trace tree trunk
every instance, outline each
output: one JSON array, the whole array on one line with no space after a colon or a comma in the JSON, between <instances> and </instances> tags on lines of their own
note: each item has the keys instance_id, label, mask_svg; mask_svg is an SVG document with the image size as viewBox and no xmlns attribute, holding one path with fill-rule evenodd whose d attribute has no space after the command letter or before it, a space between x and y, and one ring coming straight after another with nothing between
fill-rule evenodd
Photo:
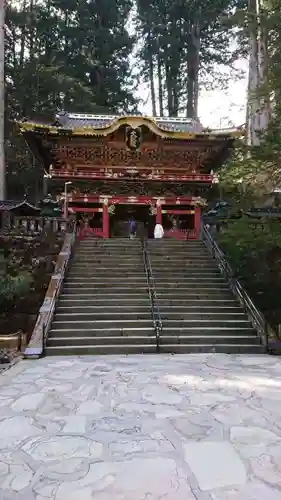
<instances>
[{"instance_id":1,"label":"tree trunk","mask_svg":"<svg viewBox=\"0 0 281 500\"><path fill-rule=\"evenodd\" d=\"M34 22L33 18L34 12L33 14L34 7L34 3L32 3L36 0L30 0L29 11L29 17L28 21L29 27L29 60L32 62L34 60L35 54L35 44L34 42L36 38L36 28L34 28Z\"/></svg>"},{"instance_id":2,"label":"tree trunk","mask_svg":"<svg viewBox=\"0 0 281 500\"><path fill-rule=\"evenodd\" d=\"M156 97L154 81L154 69L152 53L149 56L149 70L150 90L151 94L152 110L152 115L155 116L157 115L156 106Z\"/></svg>"},{"instance_id":3,"label":"tree trunk","mask_svg":"<svg viewBox=\"0 0 281 500\"><path fill-rule=\"evenodd\" d=\"M5 91L4 68L4 31L5 13L4 0L0 0L0 200L5 200L5 161L4 138L4 111L5 107L4 105Z\"/></svg>"},{"instance_id":4,"label":"tree trunk","mask_svg":"<svg viewBox=\"0 0 281 500\"><path fill-rule=\"evenodd\" d=\"M258 0L259 24L259 83L265 87L267 83L268 77L268 66L269 62L268 49L268 29L266 25L262 0ZM262 131L268 128L271 113L270 104L269 92L264 88L264 98L260 104L260 125Z\"/></svg>"},{"instance_id":5,"label":"tree trunk","mask_svg":"<svg viewBox=\"0 0 281 500\"><path fill-rule=\"evenodd\" d=\"M162 71L161 58L159 48L158 49L157 59L158 87L158 94L159 106L159 110L160 116L164 116L164 110L163 91Z\"/></svg>"},{"instance_id":6,"label":"tree trunk","mask_svg":"<svg viewBox=\"0 0 281 500\"><path fill-rule=\"evenodd\" d=\"M199 87L199 79L200 57L200 28L199 23L196 24L194 28L193 36L194 52L194 87L193 92L194 90L193 101L193 118L198 118L198 109Z\"/></svg>"},{"instance_id":7,"label":"tree trunk","mask_svg":"<svg viewBox=\"0 0 281 500\"><path fill-rule=\"evenodd\" d=\"M187 86L187 95L186 116L189 118L196 118L198 113L198 103L199 83L198 79L199 75L200 51L200 28L198 23L194 23L196 24L190 25L189 32L189 43L187 61L187 73L188 77Z\"/></svg>"},{"instance_id":8,"label":"tree trunk","mask_svg":"<svg viewBox=\"0 0 281 500\"><path fill-rule=\"evenodd\" d=\"M25 18L21 27L20 46L20 52L19 61L20 67L22 67L24 62L25 49L26 35L26 25ZM26 15L26 0L24 0L24 2L22 8L22 14ZM0 0L3 1L5 0Z\"/></svg>"},{"instance_id":9,"label":"tree trunk","mask_svg":"<svg viewBox=\"0 0 281 500\"><path fill-rule=\"evenodd\" d=\"M187 103L186 114L187 118L193 118L194 112L193 99L194 101L194 83L192 71L192 55L190 50L188 54L187 69L188 80L187 83Z\"/></svg>"},{"instance_id":10,"label":"tree trunk","mask_svg":"<svg viewBox=\"0 0 281 500\"><path fill-rule=\"evenodd\" d=\"M262 132L267 129L270 116L270 108L269 99L259 96L258 93L261 85L266 83L267 78L268 66L267 35L266 31L263 25L264 22L260 15L262 8L260 0L249 0L248 9L250 16L250 38L249 42L250 48L247 107L247 144L250 146L258 146L260 143L260 137Z\"/></svg>"},{"instance_id":11,"label":"tree trunk","mask_svg":"<svg viewBox=\"0 0 281 500\"><path fill-rule=\"evenodd\" d=\"M171 72L168 64L166 62L165 69L166 86L167 94L167 102L168 112L168 116L173 116L173 87L172 83Z\"/></svg>"}]
</instances>

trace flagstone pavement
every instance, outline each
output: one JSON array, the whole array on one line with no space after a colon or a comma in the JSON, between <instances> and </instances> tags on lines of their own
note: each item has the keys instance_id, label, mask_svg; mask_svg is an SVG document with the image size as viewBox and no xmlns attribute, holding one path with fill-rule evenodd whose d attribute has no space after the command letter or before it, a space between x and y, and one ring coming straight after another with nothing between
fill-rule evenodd
<instances>
[{"instance_id":1,"label":"flagstone pavement","mask_svg":"<svg viewBox=\"0 0 281 500\"><path fill-rule=\"evenodd\" d=\"M281 500L281 359L277 357L212 354L191 355L119 356L48 358L36 361L23 361L0 376L0 500L259 500Z\"/></svg>"}]
</instances>

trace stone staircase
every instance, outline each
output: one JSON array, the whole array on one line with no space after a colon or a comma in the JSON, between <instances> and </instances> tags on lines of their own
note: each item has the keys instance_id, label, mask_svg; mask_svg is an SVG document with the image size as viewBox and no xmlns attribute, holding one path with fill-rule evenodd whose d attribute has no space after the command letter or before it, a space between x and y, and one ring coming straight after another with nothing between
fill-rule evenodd
<instances>
[{"instance_id":1,"label":"stone staircase","mask_svg":"<svg viewBox=\"0 0 281 500\"><path fill-rule=\"evenodd\" d=\"M264 352L264 348L244 311L237 302L224 279L220 273L216 262L209 254L203 242L199 241L179 241L162 239L164 240L149 240L148 247L156 288L157 298L163 325L160 344L160 352L172 352L176 353L195 352L256 353Z\"/></svg>"},{"instance_id":2,"label":"stone staircase","mask_svg":"<svg viewBox=\"0 0 281 500\"><path fill-rule=\"evenodd\" d=\"M102 240L90 238L80 242L76 251L60 297L56 309L46 348L46 354L71 354L156 353L156 342L141 245L139 240L118 239ZM264 349L247 316L234 297L218 269L216 262L209 254L204 244L199 241L178 241L177 240L149 240L148 246L157 296L163 327L160 340L160 352L181 353L197 352L262 353Z\"/></svg>"},{"instance_id":3,"label":"stone staircase","mask_svg":"<svg viewBox=\"0 0 281 500\"><path fill-rule=\"evenodd\" d=\"M117 239L103 240L90 238L81 242L76 250L70 270L66 278L62 293L59 299L51 329L49 333L46 350L46 354L91 354L114 353L155 353L155 336L151 314L151 310L140 240Z\"/></svg>"}]
</instances>

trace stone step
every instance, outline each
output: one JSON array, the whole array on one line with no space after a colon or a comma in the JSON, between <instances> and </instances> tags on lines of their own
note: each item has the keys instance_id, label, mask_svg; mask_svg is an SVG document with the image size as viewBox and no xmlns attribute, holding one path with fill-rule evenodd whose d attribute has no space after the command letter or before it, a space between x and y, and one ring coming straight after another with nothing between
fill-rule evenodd
<instances>
[{"instance_id":1,"label":"stone step","mask_svg":"<svg viewBox=\"0 0 281 500\"><path fill-rule=\"evenodd\" d=\"M120 266L125 267L129 267L130 265L133 267L141 267L141 265L143 269L143 260L139 259L138 260L112 259L108 259L108 263L105 259L97 259L93 257L93 258L88 261L89 262L78 260L80 261L74 261L72 264L72 268L86 269L90 267L92 268L95 267L109 267L108 265L109 263L111 267L118 267Z\"/></svg>"},{"instance_id":2,"label":"stone step","mask_svg":"<svg viewBox=\"0 0 281 500\"><path fill-rule=\"evenodd\" d=\"M133 281L135 280L139 282L140 281L144 279L146 279L146 274L144 270L140 273L130 272L127 276L121 271L117 269L114 273L110 275L96 274L96 270L94 268L91 273L91 276L89 273L87 282L90 278L93 282L100 282L117 281L125 277L126 276L126 280ZM71 278L71 274L69 274L67 279ZM86 283L86 281L82 281L82 283ZM77 276L76 278L76 283L77 281Z\"/></svg>"},{"instance_id":3,"label":"stone step","mask_svg":"<svg viewBox=\"0 0 281 500\"><path fill-rule=\"evenodd\" d=\"M69 355L76 356L87 355L140 354L155 354L156 350L156 346L152 344L146 344L140 345L136 344L128 345L108 345L90 346L86 345L76 346L63 346L51 347L47 346L45 351L46 355L57 355L62 356ZM193 353L210 353L241 354L260 354L265 353L265 348L260 345L230 344L224 343L226 344L209 345L187 344L174 344L161 346L160 351L162 353L184 354Z\"/></svg>"},{"instance_id":4,"label":"stone step","mask_svg":"<svg viewBox=\"0 0 281 500\"><path fill-rule=\"evenodd\" d=\"M99 269L93 269L93 270L90 276L88 273L85 277L79 277L77 274L73 275L69 273L66 279L66 281L74 281L78 283L80 282L84 283L93 280L93 278L103 279L107 280L111 278L117 278L119 279L132 277L137 279L144 278L146 279L146 275L144 270L141 272L137 272L132 270L131 272L127 271L121 271L116 269L110 273L105 272L105 273L100 271Z\"/></svg>"},{"instance_id":5,"label":"stone step","mask_svg":"<svg viewBox=\"0 0 281 500\"><path fill-rule=\"evenodd\" d=\"M75 271L75 272L79 271L83 273L84 272L91 270L107 268L105 270L115 268L115 270L123 270L143 272L144 270L144 265L143 261L140 261L133 264L135 265L128 265L124 262L111 262L111 266L107 266L106 263L97 261L91 261L93 262L85 263L81 262L73 264L72 263L71 271Z\"/></svg>"},{"instance_id":6,"label":"stone step","mask_svg":"<svg viewBox=\"0 0 281 500\"><path fill-rule=\"evenodd\" d=\"M150 336L141 335L139 336L114 336L109 337L105 336L94 336L96 337L89 336L73 337L75 336L67 337L50 337L48 340L48 346L61 346L70 345L74 346L87 345L94 346L98 345L102 345L106 346L108 344L114 345L139 344L151 344L156 345L156 340L155 335L153 330Z\"/></svg>"},{"instance_id":7,"label":"stone step","mask_svg":"<svg viewBox=\"0 0 281 500\"><path fill-rule=\"evenodd\" d=\"M125 246L129 243L132 247L140 245L140 239L137 238L133 240L131 240L127 237L128 238L124 238L116 239L118 238L111 239L107 239L87 238L85 239L80 241L79 245L82 246L89 246L87 245L100 246L110 247L114 246L118 247L121 246Z\"/></svg>"},{"instance_id":8,"label":"stone step","mask_svg":"<svg viewBox=\"0 0 281 500\"><path fill-rule=\"evenodd\" d=\"M75 281L72 277L66 279L64 289L75 288L83 288L92 289L108 287L112 286L115 287L120 284L127 285L128 291L132 288L139 288L147 285L146 275L141 277L127 276L121 276L117 277L113 276L109 277L100 277L93 274L91 278L92 279ZM228 290L228 284L223 281L203 281L194 281L186 279L185 280L170 282L156 280L155 279L156 289L156 294L160 288L165 288L167 292L171 289L184 288L188 290L192 289L196 293L197 288L198 289L214 290L212 289Z\"/></svg>"},{"instance_id":9,"label":"stone step","mask_svg":"<svg viewBox=\"0 0 281 500\"><path fill-rule=\"evenodd\" d=\"M262 354L266 352L265 346L260 345L256 345L251 343L247 344L230 344L226 342L225 343L213 345L209 344L170 344L162 345L160 349L160 353L180 354L199 353L214 353L237 354Z\"/></svg>"},{"instance_id":10,"label":"stone step","mask_svg":"<svg viewBox=\"0 0 281 500\"><path fill-rule=\"evenodd\" d=\"M193 239L185 240L176 240L172 238L154 239L150 238L147 242L148 246L160 247L171 246L182 247L180 246L197 247L205 247L205 245L202 240L198 239L199 240L191 240Z\"/></svg>"},{"instance_id":11,"label":"stone step","mask_svg":"<svg viewBox=\"0 0 281 500\"><path fill-rule=\"evenodd\" d=\"M64 291L77 293L83 289L83 292L94 292L98 289L100 290L109 288L114 290L116 294L120 290L127 291L128 294L135 291L138 292L138 291L147 290L145 279L142 283L137 284L136 281L130 282L123 280L116 280L116 282L100 282L95 285L85 285L83 288L79 285L68 285L67 282L64 286Z\"/></svg>"},{"instance_id":12,"label":"stone step","mask_svg":"<svg viewBox=\"0 0 281 500\"><path fill-rule=\"evenodd\" d=\"M98 275L101 277L108 277L116 275L117 276L121 274L133 275L140 276L145 276L146 274L144 266L140 266L124 267L116 265L114 269L106 270L102 270L98 264L90 266L82 268L83 267L74 267L70 269L67 275L68 276L72 275L77 277L81 276L82 278L86 277L90 274L91 275Z\"/></svg>"},{"instance_id":13,"label":"stone step","mask_svg":"<svg viewBox=\"0 0 281 500\"><path fill-rule=\"evenodd\" d=\"M69 321L73 320L82 322L87 321L94 323L94 322L102 320L110 321L114 321L116 320L121 321L122 319L126 321L131 320L135 321L142 320L151 320L151 312L150 308L146 308L146 310L136 311L138 310L129 311L122 308L118 311L110 311L102 312L104 311L96 312L81 312L75 311L71 312L67 311L58 311L54 317L54 321Z\"/></svg>"},{"instance_id":14,"label":"stone step","mask_svg":"<svg viewBox=\"0 0 281 500\"><path fill-rule=\"evenodd\" d=\"M97 250L93 249L89 249L77 250L74 254L74 258L81 258L86 257L84 258L98 257L102 258L103 257L109 258L113 258L117 259L118 257L123 256L123 258L129 258L136 259L142 257L143 253L142 249L140 248L135 251L126 251L126 249L121 249L121 248L118 250L114 250L116 251L111 250L101 249Z\"/></svg>"},{"instance_id":15,"label":"stone step","mask_svg":"<svg viewBox=\"0 0 281 500\"><path fill-rule=\"evenodd\" d=\"M179 281L175 280L167 280L157 278L159 279L155 279L156 291L161 288L166 287L166 289L170 287L174 289L179 288L183 288L190 289L190 286L195 293L197 289L220 290L225 289L229 289L228 283L223 280L197 280L185 278Z\"/></svg>"},{"instance_id":16,"label":"stone step","mask_svg":"<svg viewBox=\"0 0 281 500\"><path fill-rule=\"evenodd\" d=\"M164 289L168 291L171 287L174 290L181 289L186 291L191 290L195 293L206 290L208 290L210 294L214 291L218 290L229 290L229 287L227 283L223 281L222 282L204 281L200 282L196 281L190 281L188 279L180 281L170 281L170 282L163 280L155 280L156 287L156 291L158 294L158 290L162 290Z\"/></svg>"},{"instance_id":17,"label":"stone step","mask_svg":"<svg viewBox=\"0 0 281 500\"><path fill-rule=\"evenodd\" d=\"M131 276L133 275L126 276L114 276L106 277L96 276L93 272L93 275L86 280L76 280L72 277L68 277L65 281L65 287L79 286L81 288L87 288L90 286L96 287L102 285L110 284L114 284L122 282L128 284L128 287L136 286L137 287L142 284L146 284L146 277L144 273L142 276Z\"/></svg>"},{"instance_id":18,"label":"stone step","mask_svg":"<svg viewBox=\"0 0 281 500\"><path fill-rule=\"evenodd\" d=\"M191 249L185 248L187 249L175 250L174 251L165 249L163 250L153 250L149 249L149 253L152 258L154 259L158 259L160 260L168 258L175 257L184 259L187 255L190 258L200 256L203 258L212 258L209 253L207 249Z\"/></svg>"},{"instance_id":19,"label":"stone step","mask_svg":"<svg viewBox=\"0 0 281 500\"><path fill-rule=\"evenodd\" d=\"M220 321L219 324L206 325L201 321L197 323L195 321L192 325L192 322L187 323L181 322L180 324L176 325L172 322L163 321L163 328L162 335L182 335L207 336L212 335L224 337L228 335L234 336L247 335L257 334L249 322L245 322L245 324L241 325L235 323L229 324L223 324Z\"/></svg>"},{"instance_id":20,"label":"stone step","mask_svg":"<svg viewBox=\"0 0 281 500\"><path fill-rule=\"evenodd\" d=\"M76 328L85 329L93 327L97 328L99 327L103 328L115 326L120 328L143 327L151 327L152 319L148 315L144 318L138 317L137 313L135 318L130 318L124 314L122 319L118 319L113 317L109 317L101 319L91 319L87 320L71 319L71 316L67 319L58 319L55 317L51 328L65 328L74 329ZM182 330L188 328L206 328L216 330L223 328L250 328L250 322L246 320L208 320L201 319L199 320L171 319L162 320L164 330L176 328Z\"/></svg>"},{"instance_id":21,"label":"stone step","mask_svg":"<svg viewBox=\"0 0 281 500\"><path fill-rule=\"evenodd\" d=\"M143 270L144 268L144 263L142 259L137 262L135 262L131 263L126 260L122 261L123 260L110 261L107 263L100 263L96 266L96 260L92 259L93 260L88 262L90 263L82 263L81 267L83 268L87 268L87 266L95 267L102 270L106 271L107 270L119 268L122 269L135 269ZM80 262L72 262L71 270L74 267L78 267L80 266Z\"/></svg>"},{"instance_id":22,"label":"stone step","mask_svg":"<svg viewBox=\"0 0 281 500\"><path fill-rule=\"evenodd\" d=\"M109 299L109 301L97 300L93 301L85 300L81 301L75 300L76 301L70 300L60 299L57 304L56 312L65 313L66 315L69 311L74 314L79 313L77 312L88 314L101 313L105 314L113 312L114 313L124 312L128 311L128 313L136 313L138 310L140 313L151 310L151 303L148 296L142 299L136 300L132 300L127 303L126 301L119 301L115 302L113 299Z\"/></svg>"},{"instance_id":23,"label":"stone step","mask_svg":"<svg viewBox=\"0 0 281 500\"><path fill-rule=\"evenodd\" d=\"M247 328L251 325L250 321L246 317L238 319L234 318L230 315L230 319L224 318L215 318L215 317L211 319L203 317L199 319L179 318L176 316L167 318L163 318L161 314L163 324L163 328L183 328L187 327L204 328L214 328L212 329L221 328L235 327L240 328Z\"/></svg>"},{"instance_id":24,"label":"stone step","mask_svg":"<svg viewBox=\"0 0 281 500\"><path fill-rule=\"evenodd\" d=\"M177 261L173 262L169 261L163 262L161 264L155 263L151 258L151 264L154 272L159 271L159 272L166 269L173 270L177 270L177 271L191 268L192 269L199 271L202 269L207 270L218 270L218 267L215 261L209 261L203 260L199 262L192 261L192 260L179 263Z\"/></svg>"},{"instance_id":25,"label":"stone step","mask_svg":"<svg viewBox=\"0 0 281 500\"><path fill-rule=\"evenodd\" d=\"M71 277L80 278L83 280L88 277L95 276L100 276L109 277L115 274L116 272L126 276L127 275L135 275L133 274L139 275L146 276L146 274L143 268L139 270L135 267L134 267L130 270L116 266L115 270L112 270L112 272L107 272L107 270L104 274L100 269L101 268L93 266L86 269L76 269L71 269L69 273L68 272L67 277Z\"/></svg>"},{"instance_id":26,"label":"stone step","mask_svg":"<svg viewBox=\"0 0 281 500\"><path fill-rule=\"evenodd\" d=\"M139 252L135 254L123 251L119 253L114 253L103 252L99 253L95 252L90 252L90 251L86 253L82 253L80 252L75 254L74 259L75 261L79 260L80 261L90 261L94 259L105 259L109 260L114 259L116 260L120 258L128 260L133 260L142 259L142 254Z\"/></svg>"},{"instance_id":27,"label":"stone step","mask_svg":"<svg viewBox=\"0 0 281 500\"><path fill-rule=\"evenodd\" d=\"M129 336L114 335L110 336L96 335L67 336L53 335L49 336L48 341L48 346L69 345L88 345L139 344L144 344L148 343L153 344L157 343L154 331L151 331L148 335L144 332L143 334L139 335L134 334ZM234 335L219 336L215 335L204 336L188 335L190 336L180 335L164 335L162 334L160 338L160 345L171 344L208 344L212 345L228 343L229 344L245 344L260 345L260 339L254 335L240 335L239 337Z\"/></svg>"},{"instance_id":28,"label":"stone step","mask_svg":"<svg viewBox=\"0 0 281 500\"><path fill-rule=\"evenodd\" d=\"M62 324L57 325L53 325L49 333L49 337L90 337L101 336L105 337L124 336L150 336L155 334L152 322L147 327L137 326L131 326L123 327L122 325L118 327L118 323L114 323L109 326L101 327L88 323L86 327L81 327L77 325L71 329L66 327ZM240 338L240 336L247 336L256 337L256 333L254 329L250 327L246 328L232 327L209 328L192 326L192 327L177 328L175 327L168 328L164 324L161 337L165 336L174 337L184 336L205 337L214 336L224 338L228 336Z\"/></svg>"},{"instance_id":29,"label":"stone step","mask_svg":"<svg viewBox=\"0 0 281 500\"><path fill-rule=\"evenodd\" d=\"M55 347L47 346L45 352L46 355L57 355L61 356L70 355L74 356L87 355L96 355L119 354L155 354L156 350L156 346L152 344L128 344L126 345L100 345L90 346L86 345L76 346L57 346Z\"/></svg>"},{"instance_id":30,"label":"stone step","mask_svg":"<svg viewBox=\"0 0 281 500\"><path fill-rule=\"evenodd\" d=\"M121 238L101 239L103 238L92 238L88 237L85 239L80 241L80 245L81 245L85 246L90 244L100 246L106 246L108 247L113 246L117 246L128 245L128 241L132 247L135 245L139 245L140 243L140 239L138 238L131 240L127 237Z\"/></svg>"},{"instance_id":31,"label":"stone step","mask_svg":"<svg viewBox=\"0 0 281 500\"><path fill-rule=\"evenodd\" d=\"M92 305L87 305L89 302L81 301L63 301L63 299L59 300L56 309L57 312L61 312L74 311L78 313L81 312L91 312L93 313L98 312L111 313L111 311L127 311L140 312L150 310L151 305L148 298L142 302L144 303L139 303L139 301L130 301L130 303L122 302L116 302L112 300L110 302L100 301L100 305L93 302ZM178 313L205 313L214 314L218 313L231 314L244 313L243 309L236 305L232 306L191 306L187 307L184 305L177 305L168 303L166 306L171 314ZM161 302L161 315L163 310L166 310Z\"/></svg>"},{"instance_id":32,"label":"stone step","mask_svg":"<svg viewBox=\"0 0 281 500\"><path fill-rule=\"evenodd\" d=\"M228 311L213 311L208 312L200 310L196 312L192 312L188 310L182 310L182 311L170 309L164 309L161 304L160 308L160 312L162 320L166 324L167 321L174 320L181 321L179 320L190 321L209 321L211 326L212 321L227 321L236 322L239 324L240 321L244 321L249 322L248 318L244 311L240 311L239 309L234 312L229 313Z\"/></svg>"},{"instance_id":33,"label":"stone step","mask_svg":"<svg viewBox=\"0 0 281 500\"><path fill-rule=\"evenodd\" d=\"M97 328L109 328L114 326L121 330L131 328L138 326L139 328L143 327L148 328L152 326L152 319L148 317L147 319L140 319L136 318L126 319L126 317L122 319L111 318L96 320L78 320L72 319L62 320L58 320L55 318L52 324L52 330L60 328L72 330L78 329Z\"/></svg>"},{"instance_id":34,"label":"stone step","mask_svg":"<svg viewBox=\"0 0 281 500\"><path fill-rule=\"evenodd\" d=\"M175 261L180 263L184 263L187 261L191 261L200 263L201 262L214 262L214 259L209 255L202 255L202 254L197 252L197 253L191 255L187 254L184 254L172 253L161 256L154 255L153 253L150 253L150 257L151 261L155 263L155 264Z\"/></svg>"},{"instance_id":35,"label":"stone step","mask_svg":"<svg viewBox=\"0 0 281 500\"><path fill-rule=\"evenodd\" d=\"M92 337L93 339L97 336L108 337L119 337L142 336L146 337L155 335L154 329L151 321L151 325L148 327L138 327L118 328L114 326L109 328L76 328L71 330L63 328L52 328L49 333L49 338L58 337L65 337L69 338L74 337Z\"/></svg>"},{"instance_id":36,"label":"stone step","mask_svg":"<svg viewBox=\"0 0 281 500\"><path fill-rule=\"evenodd\" d=\"M220 297L210 298L209 296L206 298L194 297L194 294L190 294L186 297L173 296L167 297L163 294L156 293L159 304L164 310L165 306L175 306L183 307L189 310L191 308L195 308L198 310L205 309L220 309L225 307L227 308L231 307L236 309L241 307L230 292L230 298Z\"/></svg>"},{"instance_id":37,"label":"stone step","mask_svg":"<svg viewBox=\"0 0 281 500\"><path fill-rule=\"evenodd\" d=\"M108 309L106 308L127 307L129 308L134 307L150 307L150 303L149 298L147 293L139 296L137 295L132 296L130 295L114 296L112 295L108 296L108 294L102 296L98 295L93 297L94 296L83 296L82 301L79 294L76 299L74 295L61 295L58 301L58 307L64 307L75 308L75 310L79 308L91 308L96 307L103 308Z\"/></svg>"},{"instance_id":38,"label":"stone step","mask_svg":"<svg viewBox=\"0 0 281 500\"><path fill-rule=\"evenodd\" d=\"M171 275L175 277L189 276L195 279L195 278L200 277L206 277L210 278L215 277L222 277L222 275L219 270L219 269L215 267L205 271L207 270L200 270L192 268L186 268L179 270L175 269L163 268L162 270L156 269L152 269L154 277L166 277Z\"/></svg>"},{"instance_id":39,"label":"stone step","mask_svg":"<svg viewBox=\"0 0 281 500\"><path fill-rule=\"evenodd\" d=\"M176 298L189 299L193 298L194 299L216 299L218 298L233 299L233 295L228 288L217 288L203 287L199 288L178 286L174 288L161 285L161 287L158 283L156 290L157 296L160 301L163 297L165 300L178 299Z\"/></svg>"},{"instance_id":40,"label":"stone step","mask_svg":"<svg viewBox=\"0 0 281 500\"><path fill-rule=\"evenodd\" d=\"M81 248L77 249L74 254L76 256L90 256L92 255L97 256L101 256L112 257L116 258L121 255L124 255L128 257L136 258L142 255L143 255L143 251L141 247L139 245L139 247L133 250L132 249L122 248L115 249L103 248L85 248L81 249Z\"/></svg>"},{"instance_id":41,"label":"stone step","mask_svg":"<svg viewBox=\"0 0 281 500\"><path fill-rule=\"evenodd\" d=\"M136 244L138 245L127 245L129 244L121 245L108 246L100 245L85 245L81 246L81 245L76 248L76 252L90 251L90 250L94 252L103 252L101 251L116 253L126 251L127 253L131 253L133 254L137 252L141 252L142 251L142 247L140 243Z\"/></svg>"},{"instance_id":42,"label":"stone step","mask_svg":"<svg viewBox=\"0 0 281 500\"><path fill-rule=\"evenodd\" d=\"M162 334L160 338L160 345L171 344L208 344L212 345L229 343L227 344L235 344L239 343L241 345L245 344L248 345L260 345L260 339L256 336L254 332L250 335L223 335L225 336L217 335L181 335L177 335L175 331L175 335L170 335Z\"/></svg>"},{"instance_id":43,"label":"stone step","mask_svg":"<svg viewBox=\"0 0 281 500\"><path fill-rule=\"evenodd\" d=\"M180 283L186 282L187 283L217 283L224 283L227 287L228 285L223 277L219 274L213 276L209 276L202 273L202 274L195 277L191 275L187 271L179 275L175 275L172 273L161 273L157 274L153 273L156 283L163 283L167 282Z\"/></svg>"},{"instance_id":44,"label":"stone step","mask_svg":"<svg viewBox=\"0 0 281 500\"><path fill-rule=\"evenodd\" d=\"M72 292L64 291L60 297L64 299L78 299L80 303L83 302L83 303L87 300L95 300L93 301L101 300L105 303L110 300L117 300L126 301L132 299L139 300L143 300L148 298L148 292L147 288L143 288L143 291L133 289L128 291L127 288L117 288L118 293L116 295L116 288L114 288L114 293L107 289L99 290L100 291L95 290L96 293L85 292L85 289L81 294L81 290Z\"/></svg>"},{"instance_id":45,"label":"stone step","mask_svg":"<svg viewBox=\"0 0 281 500\"><path fill-rule=\"evenodd\" d=\"M99 310L91 311L87 311L83 310L79 312L75 309L71 311L62 309L56 312L54 320L59 321L72 320L70 319L85 321L85 320L93 322L100 319L109 319L113 320L122 318L126 320L131 319L151 319L151 312L150 308L144 308L138 311L134 309L132 310L121 308L117 311L112 309L111 311L107 309L103 311ZM164 311L160 309L161 319L165 324L169 321L174 320L178 321L182 320L187 322L192 321L205 321L209 320L211 326L212 321L226 321L237 322L237 324L242 321L249 321L244 312L238 312L230 314L226 312L219 312L205 313L201 311L199 312L174 311L172 310Z\"/></svg>"}]
</instances>

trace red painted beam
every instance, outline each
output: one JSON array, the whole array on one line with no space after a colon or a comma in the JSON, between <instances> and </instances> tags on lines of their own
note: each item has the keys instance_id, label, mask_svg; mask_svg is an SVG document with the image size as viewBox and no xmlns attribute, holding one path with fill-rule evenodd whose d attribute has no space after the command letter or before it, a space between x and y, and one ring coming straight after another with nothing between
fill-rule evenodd
<instances>
[{"instance_id":1,"label":"red painted beam","mask_svg":"<svg viewBox=\"0 0 281 500\"><path fill-rule=\"evenodd\" d=\"M102 195L93 195L81 196L73 194L72 196L70 193L68 199L69 203L85 203L87 206L87 203L103 203L104 199L108 199L109 204L151 204L155 205L159 198L161 206L170 205L186 205L188 204L193 205L196 201L197 197L177 197L149 196L126 196L122 195L118 196ZM95 209L91 209L92 211Z\"/></svg>"}]
</instances>

